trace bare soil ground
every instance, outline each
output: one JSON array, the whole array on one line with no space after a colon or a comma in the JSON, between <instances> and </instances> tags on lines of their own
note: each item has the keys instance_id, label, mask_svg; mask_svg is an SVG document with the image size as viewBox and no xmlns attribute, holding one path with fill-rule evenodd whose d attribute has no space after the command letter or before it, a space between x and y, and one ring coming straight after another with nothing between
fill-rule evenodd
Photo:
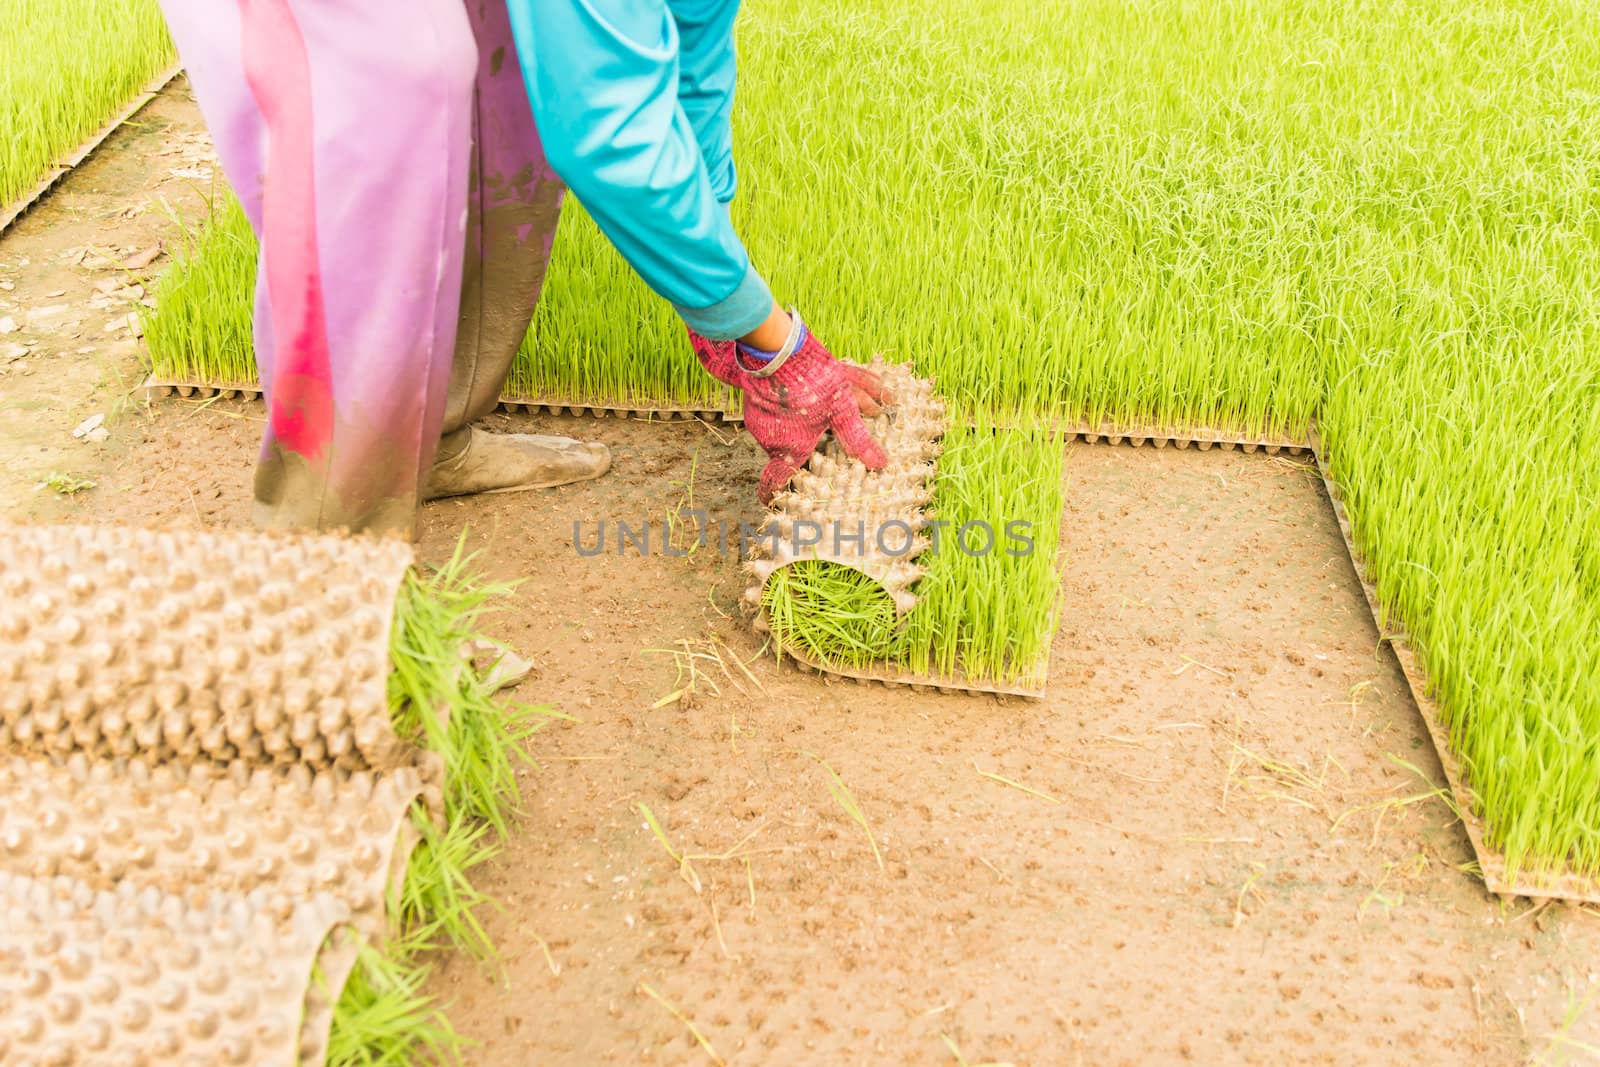
<instances>
[{"instance_id":1,"label":"bare soil ground","mask_svg":"<svg viewBox=\"0 0 1600 1067\"><path fill-rule=\"evenodd\" d=\"M575 554L574 523L655 521L689 500L728 520L753 516L758 453L736 430L694 424L497 416L497 427L600 437L615 450L614 473L584 486L427 506L420 555L442 559L464 528L491 576L524 580L494 629L537 664L517 695L572 715L534 738L519 829L484 878L503 906L485 919L504 956L499 970L449 958L433 981L483 1065L713 1062L694 1031L728 1064L1592 1062L1600 1053L1600 915L1581 908L1490 898L1472 872L1466 834L1436 792L1442 775L1391 655L1380 646L1317 479L1300 463L1260 455L1071 447L1061 629L1052 651L1050 697L1041 703L831 683L773 661L733 607L743 583L735 558ZM0 315L19 324L0 340L28 351L0 368L0 504L8 518L244 527L261 409L245 403L137 400L138 350L90 300L102 272L71 258L77 248L141 249L172 231L159 199L197 210L194 147L199 121L180 83L0 240ZM829 767L850 790L883 857L830 791ZM96 412L110 415L106 442L74 440L71 429ZM54 472L96 484L71 495L35 487ZM647 827L638 805L654 812L682 865Z\"/></svg>"}]
</instances>

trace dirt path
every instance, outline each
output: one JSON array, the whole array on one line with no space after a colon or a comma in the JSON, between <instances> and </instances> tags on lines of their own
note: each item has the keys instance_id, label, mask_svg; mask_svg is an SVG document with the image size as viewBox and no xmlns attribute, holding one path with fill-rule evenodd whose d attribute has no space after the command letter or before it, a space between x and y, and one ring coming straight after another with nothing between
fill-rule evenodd
<instances>
[{"instance_id":1,"label":"dirt path","mask_svg":"<svg viewBox=\"0 0 1600 1067\"><path fill-rule=\"evenodd\" d=\"M142 441L140 426L122 421L139 403L143 373L131 315L137 316L150 293L139 283L167 264L166 250L182 239L175 218L202 219L215 172L214 157L185 80L180 77L0 237L0 492L12 513L59 520L79 510L70 489ZM72 431L96 415L103 416L107 439L75 438ZM37 488L57 474L56 488Z\"/></svg>"},{"instance_id":2,"label":"dirt path","mask_svg":"<svg viewBox=\"0 0 1600 1067\"><path fill-rule=\"evenodd\" d=\"M634 421L512 418L500 424L601 437L616 451L614 473L582 487L428 506L421 554L442 558L464 526L493 576L526 580L496 630L538 663L518 694L576 717L536 736L519 831L485 877L504 907L486 920L505 957L501 974L452 958L433 981L461 1029L480 1042L473 1064L709 1063L675 1009L731 1064L980 1063L1584 1063L1600 1045L1600 917L1575 908L1490 899L1472 874L1464 832L1432 791L1441 778L1419 719L1373 629L1316 478L1297 463L1258 456L1074 446L1069 457L1068 561L1049 700L1033 703L831 684L772 662L732 607L742 584L735 559L575 555L574 522L659 520L688 496L720 517L750 517L758 454L725 428ZM13 518L243 526L261 409L233 402L124 404L101 445L71 439L77 421L108 408L137 375L133 354L90 337L102 320L85 315L81 330L30 331L33 374L0 375L0 506ZM151 146L179 142L195 121L180 93L165 100L0 242L0 317L86 299L81 266L60 267L60 253L155 189L166 166ZM654 705L686 683L669 651L678 645L747 660L754 680L700 658L693 701ZM71 497L32 489L44 473L66 468L97 485ZM830 793L826 762L850 790L883 856ZM649 806L676 851L697 857L683 870L646 826L638 805ZM148 212L115 245L140 248L160 227Z\"/></svg>"}]
</instances>

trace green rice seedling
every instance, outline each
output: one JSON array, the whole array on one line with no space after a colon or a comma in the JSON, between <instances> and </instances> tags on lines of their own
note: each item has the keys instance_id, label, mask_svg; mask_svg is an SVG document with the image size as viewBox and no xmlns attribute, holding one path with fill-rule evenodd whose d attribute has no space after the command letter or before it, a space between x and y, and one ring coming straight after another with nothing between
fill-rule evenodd
<instances>
[{"instance_id":1,"label":"green rice seedling","mask_svg":"<svg viewBox=\"0 0 1600 1067\"><path fill-rule=\"evenodd\" d=\"M683 870L686 866L686 860L684 854L674 846L657 818L647 804L638 801L636 808L645 819L647 825L661 847Z\"/></svg>"},{"instance_id":2,"label":"green rice seedling","mask_svg":"<svg viewBox=\"0 0 1600 1067\"><path fill-rule=\"evenodd\" d=\"M157 380L224 387L252 386L258 383L252 337L253 300L258 257L257 242L241 207L231 193L224 190L211 196L209 214L202 222L183 226L183 241L173 252L173 260L154 286L156 308L141 316L153 374Z\"/></svg>"},{"instance_id":3,"label":"green rice seedling","mask_svg":"<svg viewBox=\"0 0 1600 1067\"><path fill-rule=\"evenodd\" d=\"M574 198L568 198L558 230L557 247L529 333L508 380L506 392L513 396L629 407L721 407L721 385L701 368L690 348L682 326L668 304L650 292L604 238Z\"/></svg>"},{"instance_id":4,"label":"green rice seedling","mask_svg":"<svg viewBox=\"0 0 1600 1067\"><path fill-rule=\"evenodd\" d=\"M828 789L835 800L851 819L859 825L866 836L874 858L880 871L885 869L885 864L868 821L862 808L852 792L837 773L826 760L812 752L806 751L802 753L817 762L828 774Z\"/></svg>"},{"instance_id":5,"label":"green rice seedling","mask_svg":"<svg viewBox=\"0 0 1600 1067\"><path fill-rule=\"evenodd\" d=\"M494 947L475 914L489 899L471 884L469 871L493 856L496 848L483 842L490 829L485 823L460 818L441 831L419 805L413 812L413 823L423 835L409 860L390 937L380 947L363 942L354 968L336 1002L330 1037L330 1064L411 1063L421 1057L433 1062L460 1062L464 1040L455 1032L444 1009L423 991L434 953L440 950L466 951L485 961L493 957Z\"/></svg>"},{"instance_id":6,"label":"green rice seedling","mask_svg":"<svg viewBox=\"0 0 1600 1067\"><path fill-rule=\"evenodd\" d=\"M861 668L887 656L894 648L898 623L895 604L884 588L862 572L839 563L817 560L802 560L776 570L762 589L762 603L778 647L797 649L825 663Z\"/></svg>"},{"instance_id":7,"label":"green rice seedling","mask_svg":"<svg viewBox=\"0 0 1600 1067\"><path fill-rule=\"evenodd\" d=\"M336 1003L326 1063L340 1067L366 1067L370 1065L426 1062L459 1064L465 1042L433 999L423 991L429 966L418 958L422 946L391 940L380 949L364 942L359 946L357 959ZM313 982L327 982L320 970L313 975Z\"/></svg>"},{"instance_id":8,"label":"green rice seedling","mask_svg":"<svg viewBox=\"0 0 1600 1067\"><path fill-rule=\"evenodd\" d=\"M54 164L91 136L174 59L174 51L156 0L0 0L0 26L6 27L0 46L0 179L0 209L26 194Z\"/></svg>"},{"instance_id":9,"label":"green rice seedling","mask_svg":"<svg viewBox=\"0 0 1600 1067\"><path fill-rule=\"evenodd\" d=\"M674 846L652 810L643 802L638 802L636 806L661 848L677 863L680 877L698 894L702 891L703 884L693 863L694 858L684 853Z\"/></svg>"},{"instance_id":10,"label":"green rice seedling","mask_svg":"<svg viewBox=\"0 0 1600 1067\"><path fill-rule=\"evenodd\" d=\"M411 854L400 897L397 925L409 941L430 950L445 948L467 952L485 961L494 957L494 947L478 917L478 911L492 901L471 882L470 871L497 855L499 847L490 841L491 827L485 822L460 819L440 830L420 807L413 811L412 820L422 837Z\"/></svg>"},{"instance_id":11,"label":"green rice seedling","mask_svg":"<svg viewBox=\"0 0 1600 1067\"><path fill-rule=\"evenodd\" d=\"M918 604L906 618L897 660L913 671L1035 685L1040 681L1058 617L1060 519L1063 506L1065 448L1059 435L1044 429L998 431L982 425L952 428L945 437L931 511L944 523L931 558L923 557L930 571L917 586Z\"/></svg>"},{"instance_id":12,"label":"green rice seedling","mask_svg":"<svg viewBox=\"0 0 1600 1067\"><path fill-rule=\"evenodd\" d=\"M1390 332L1386 359L1354 362L1332 389L1324 416L1330 466L1345 492L1359 545L1375 577L1379 598L1422 654L1433 691L1492 846L1503 853L1509 872L1537 875L1568 869L1600 875L1600 603L1600 358L1600 257L1586 235L1528 232L1521 211L1487 217L1501 248L1493 263L1476 265L1474 282L1440 286L1437 271L1457 272L1441 257L1406 279L1414 316L1429 328ZM1492 305L1528 309L1509 318Z\"/></svg>"},{"instance_id":13,"label":"green rice seedling","mask_svg":"<svg viewBox=\"0 0 1600 1067\"><path fill-rule=\"evenodd\" d=\"M478 916L490 899L472 883L471 872L496 854L517 797L514 761L527 758L523 747L544 709L498 706L489 685L464 658L464 649L477 639L481 618L510 587L474 577L462 538L447 561L426 578L412 571L402 582L392 627L389 699L397 731L444 757L444 825L439 827L420 801L409 816L421 836L394 899L390 936L379 949L363 943L354 969L335 1004L329 1063L353 1065L418 1062L460 1062L463 1043L441 1008L423 990L433 952L443 949L467 952L484 961L494 958L494 947Z\"/></svg>"},{"instance_id":14,"label":"green rice seedling","mask_svg":"<svg viewBox=\"0 0 1600 1067\"><path fill-rule=\"evenodd\" d=\"M48 489L59 495L73 496L82 491L94 489L97 483L92 480L80 477L74 474L53 471L37 484L36 490Z\"/></svg>"},{"instance_id":15,"label":"green rice seedling","mask_svg":"<svg viewBox=\"0 0 1600 1067\"><path fill-rule=\"evenodd\" d=\"M390 702L396 709L396 728L443 756L446 770L446 819L452 824L461 819L484 819L502 838L507 831L510 810L518 797L515 762L526 759L525 742L550 715L548 709L524 705L502 706L483 679L464 662L462 649L475 637L479 621L493 599L507 594L512 587L505 583L485 583L472 576L462 537L449 560L427 578L412 572L402 584L391 634ZM433 709L447 709L446 722Z\"/></svg>"},{"instance_id":16,"label":"green rice seedling","mask_svg":"<svg viewBox=\"0 0 1600 1067\"><path fill-rule=\"evenodd\" d=\"M677 320L665 303L655 298L640 306L639 316L595 314L614 288L642 284L599 234L576 201L569 201L559 233L594 231L591 237L563 238L564 252L553 259L546 289L503 393L509 397L619 407L723 407L722 386L698 365L680 328L668 329ZM208 220L185 228L184 245L157 285L157 308L144 318L153 373L161 380L227 387L257 383L251 323L259 244L232 194L213 199Z\"/></svg>"}]
</instances>

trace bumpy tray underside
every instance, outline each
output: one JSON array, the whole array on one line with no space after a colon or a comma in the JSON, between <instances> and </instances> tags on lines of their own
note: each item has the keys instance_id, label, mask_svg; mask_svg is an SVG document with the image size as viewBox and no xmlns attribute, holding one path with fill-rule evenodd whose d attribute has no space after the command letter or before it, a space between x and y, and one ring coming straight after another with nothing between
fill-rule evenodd
<instances>
[{"instance_id":1,"label":"bumpy tray underside","mask_svg":"<svg viewBox=\"0 0 1600 1067\"><path fill-rule=\"evenodd\" d=\"M77 755L64 764L16 756L0 767L0 868L37 877L68 876L98 890L127 882L197 899L213 892L262 893L270 916L287 919L298 901L321 891L339 898L367 936L380 940L385 933L384 899L397 846L405 851L413 839L408 813L423 787L418 770L404 767L379 776L325 771L315 775L234 766L217 774L208 767L85 760Z\"/></svg>"},{"instance_id":2,"label":"bumpy tray underside","mask_svg":"<svg viewBox=\"0 0 1600 1067\"><path fill-rule=\"evenodd\" d=\"M70 877L37 878L0 871L0 905L7 916L0 933L0 1063L23 1065L161 1065L181 1063L295 1065L304 1046L316 1049L324 1046L327 1019L318 1020L323 1036L304 1032L305 993L314 961L330 931L345 917L343 905L325 894L300 901L286 920L269 917L262 895L218 894L202 902L124 881L111 891L96 890Z\"/></svg>"},{"instance_id":3,"label":"bumpy tray underside","mask_svg":"<svg viewBox=\"0 0 1600 1067\"><path fill-rule=\"evenodd\" d=\"M362 939L381 940L388 931L387 904L418 838L410 813L420 796L437 803L443 770L437 758L395 736L387 694L389 630L411 548L395 542L70 527L0 528L0 793L0 906L29 910L24 933L0 942L0 1028L0 1063L319 1063L325 1054L334 1004ZM324 981L310 984L314 963Z\"/></svg>"},{"instance_id":4,"label":"bumpy tray underside","mask_svg":"<svg viewBox=\"0 0 1600 1067\"><path fill-rule=\"evenodd\" d=\"M410 560L410 547L391 541L226 536L95 527L53 528L0 524L0 639L13 653L0 660L0 750L193 761L368 770L397 766L415 757L393 732L386 694L389 632L396 592Z\"/></svg>"}]
</instances>

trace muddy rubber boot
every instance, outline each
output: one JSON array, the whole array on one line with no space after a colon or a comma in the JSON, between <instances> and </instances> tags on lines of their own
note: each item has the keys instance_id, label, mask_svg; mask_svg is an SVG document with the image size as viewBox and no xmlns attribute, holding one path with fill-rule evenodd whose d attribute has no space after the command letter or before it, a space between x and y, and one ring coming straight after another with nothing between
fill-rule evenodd
<instances>
[{"instance_id":1,"label":"muddy rubber boot","mask_svg":"<svg viewBox=\"0 0 1600 1067\"><path fill-rule=\"evenodd\" d=\"M610 469L610 450L599 442L586 442L564 437L527 434L492 434L469 426L441 440L438 456L427 477L423 493L425 500L483 493L511 492L547 488L597 478Z\"/></svg>"}]
</instances>

